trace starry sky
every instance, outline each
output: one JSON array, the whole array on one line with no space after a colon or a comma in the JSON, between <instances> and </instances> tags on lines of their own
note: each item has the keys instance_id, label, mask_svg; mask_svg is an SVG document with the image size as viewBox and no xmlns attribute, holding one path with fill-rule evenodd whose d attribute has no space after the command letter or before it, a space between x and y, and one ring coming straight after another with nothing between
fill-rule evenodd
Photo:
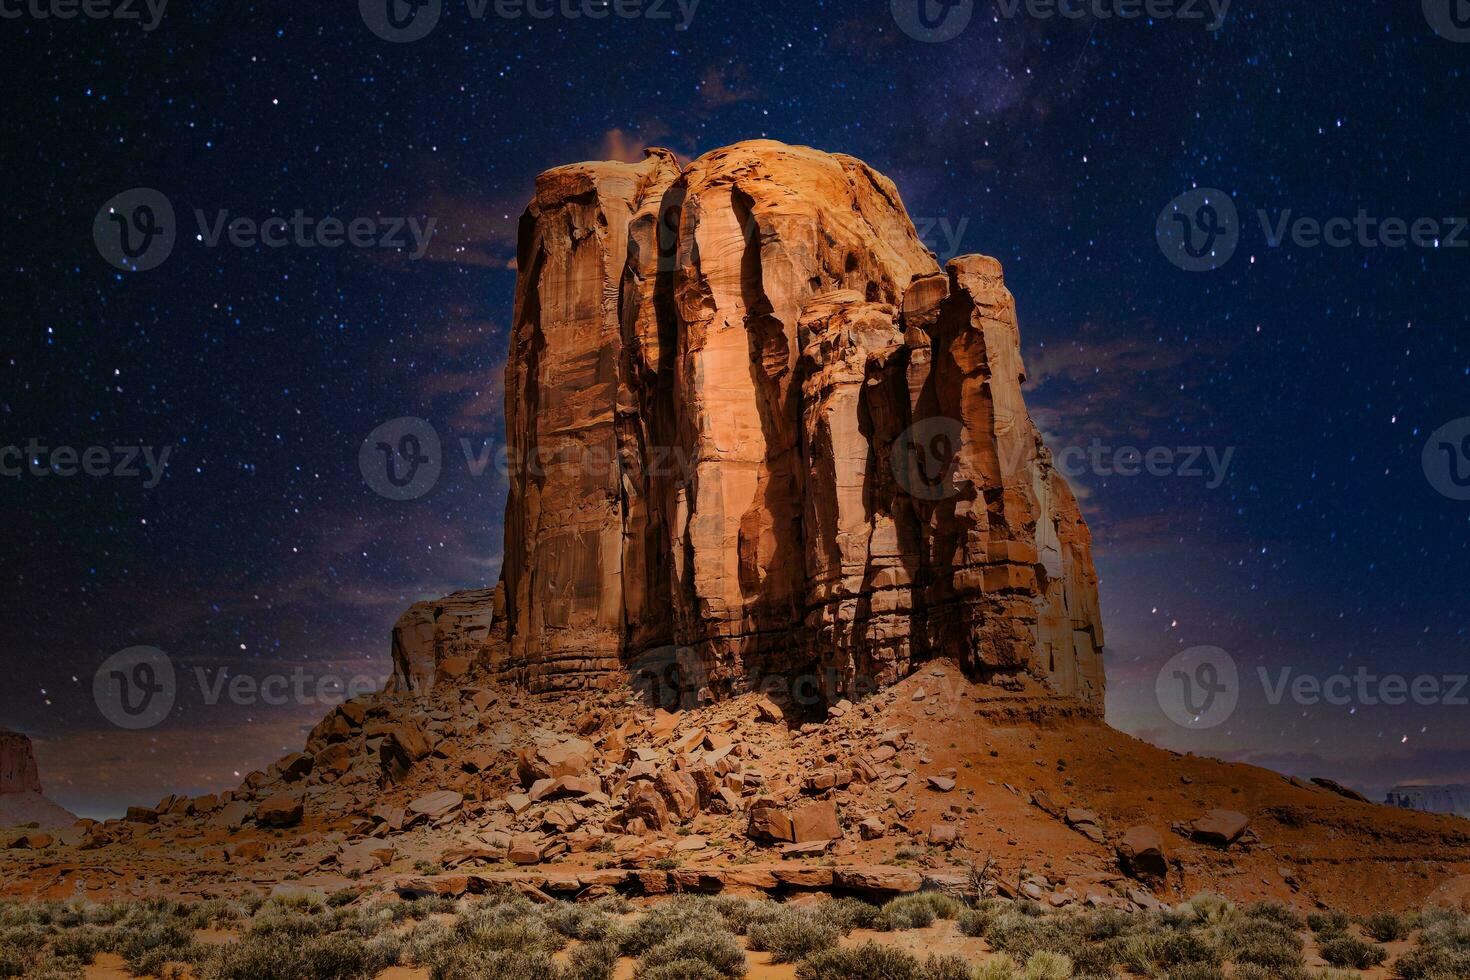
<instances>
[{"instance_id":1,"label":"starry sky","mask_svg":"<svg viewBox=\"0 0 1470 980\"><path fill-rule=\"evenodd\" d=\"M116 470L132 446L170 454L162 476L23 474L0 478L0 627L5 643L0 723L34 737L48 794L81 814L102 815L176 791L218 790L299 744L323 705L209 702L209 682L239 675L384 676L392 621L412 601L496 581L506 480L469 460L504 444L501 371L512 304L515 225L540 170L581 159L640 159L643 146L667 146L687 159L743 138L766 137L857 155L894 179L935 252L996 255L1018 300L1032 411L1053 449L1160 448L1183 470L1192 447L1208 447L1189 474L1123 476L1090 462L1069 473L1094 531L1106 629L1110 723L1164 745L1341 781L1376 794L1398 782L1470 782L1470 703L1306 705L1267 697L1258 675L1370 673L1451 678L1469 670L1470 503L1438 492L1421 459L1430 434L1470 414L1470 248L1452 248L1450 216L1470 214L1462 157L1470 139L1470 45L1437 34L1420 4L1236 0L1216 32L1197 19L1037 18L998 0L975 0L968 26L950 41L916 40L884 0L702 0L688 21L671 0L642 18L472 18L467 0L445 0L438 27L412 44L383 41L353 3L194 2L142 20L5 18L4 305L0 445L55 463L54 447L105 447ZM434 220L429 247L240 247L199 239L197 210L206 222L286 216ZM154 729L113 727L93 700L92 676L113 653L142 644L166 651L183 677L175 710ZM374 493L359 470L359 445L378 424L406 415L430 420L446 446L443 474L428 494L403 502ZM1155 229L1170 200L1197 187L1222 189L1239 209L1239 247L1220 269L1189 273L1167 259ZM1203 645L1227 650L1243 677L1235 714L1209 729L1177 724L1161 708L1154 681L1172 656ZM93 237L104 204L135 187L160 191L177 213L177 242L160 267L135 273L112 266ZM1321 220L1367 214L1443 221L1440 246L1272 246L1266 233L1284 214Z\"/></svg>"}]
</instances>

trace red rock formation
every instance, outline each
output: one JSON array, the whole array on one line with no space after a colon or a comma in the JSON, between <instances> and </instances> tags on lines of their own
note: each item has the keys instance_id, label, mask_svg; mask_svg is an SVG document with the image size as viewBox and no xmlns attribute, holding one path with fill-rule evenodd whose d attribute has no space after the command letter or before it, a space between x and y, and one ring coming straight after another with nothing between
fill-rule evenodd
<instances>
[{"instance_id":1,"label":"red rock formation","mask_svg":"<svg viewBox=\"0 0 1470 980\"><path fill-rule=\"evenodd\" d=\"M30 738L0 726L0 794L31 793L39 794L42 790Z\"/></svg>"},{"instance_id":2,"label":"red rock formation","mask_svg":"<svg viewBox=\"0 0 1470 980\"><path fill-rule=\"evenodd\" d=\"M422 690L431 687L446 661L461 660L476 662L482 658L495 619L496 607L496 589L484 589L455 593L441 599L416 603L399 618L392 631L393 689L401 691Z\"/></svg>"},{"instance_id":3,"label":"red rock formation","mask_svg":"<svg viewBox=\"0 0 1470 980\"><path fill-rule=\"evenodd\" d=\"M1087 528L1026 411L1015 305L994 259L965 255L941 271L917 236L893 184L857 159L769 141L752 141L707 154L681 172L670 152L655 149L642 164L580 163L544 173L522 222L516 307L507 373L507 429L513 467L504 561L508 673L537 691L600 686L648 664L674 665L682 684L719 697L765 676L818 670L828 696L893 683L931 656L953 656L979 677L1028 670L1100 708L1102 636Z\"/></svg>"}]
</instances>

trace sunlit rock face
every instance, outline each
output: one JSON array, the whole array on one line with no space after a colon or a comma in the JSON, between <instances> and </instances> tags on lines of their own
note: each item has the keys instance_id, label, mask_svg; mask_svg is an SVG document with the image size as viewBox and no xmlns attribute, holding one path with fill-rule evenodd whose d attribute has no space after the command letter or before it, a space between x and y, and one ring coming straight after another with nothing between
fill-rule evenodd
<instances>
[{"instance_id":1,"label":"sunlit rock face","mask_svg":"<svg viewBox=\"0 0 1470 980\"><path fill-rule=\"evenodd\" d=\"M539 691L605 686L642 670L659 673L699 696L719 697L771 678L809 674L826 698L859 694L901 679L931 657L953 657L974 676L1000 679L1024 670L1048 679L1056 691L1102 708L1102 636L1089 533L1026 408L1015 305L996 260L976 255L957 257L943 270L920 240L893 183L856 158L768 141L751 141L709 153L683 168L669 151L651 150L643 163L579 163L543 173L520 227L517 293L506 380L507 433L512 469L502 580L502 647L485 656L506 675Z\"/></svg>"}]
</instances>

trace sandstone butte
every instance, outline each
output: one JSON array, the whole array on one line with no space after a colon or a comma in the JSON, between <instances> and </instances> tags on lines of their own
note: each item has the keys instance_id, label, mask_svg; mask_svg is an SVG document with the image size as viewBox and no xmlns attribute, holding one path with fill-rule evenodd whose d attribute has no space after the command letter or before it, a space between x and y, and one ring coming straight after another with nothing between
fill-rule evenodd
<instances>
[{"instance_id":1,"label":"sandstone butte","mask_svg":"<svg viewBox=\"0 0 1470 980\"><path fill-rule=\"evenodd\" d=\"M642 163L579 163L542 174L521 224L516 302L504 389L513 467L500 583L413 606L392 629L393 680L385 690L336 706L296 751L223 792L130 807L127 816L50 833L0 832L0 897L142 897L158 890L193 899L275 888L362 889L365 901L513 887L536 900L682 891L837 891L881 898L925 888L1028 896L1044 903L1139 910L1206 890L1363 912L1440 902L1470 907L1470 826L1455 818L1372 805L1337 785L1161 750L1104 724L1103 638L1088 530L1026 411L1015 305L994 259L964 255L941 268L919 241L892 182L854 158L758 140L715 151L681 169L672 153L653 149ZM6 785L36 783L28 746L1 738Z\"/></svg>"},{"instance_id":2,"label":"sandstone butte","mask_svg":"<svg viewBox=\"0 0 1470 980\"><path fill-rule=\"evenodd\" d=\"M830 702L887 687L935 657L953 659L977 680L1043 677L1057 693L1102 710L1102 630L1089 530L1026 409L1015 304L996 260L972 254L940 266L919 239L893 182L855 158L760 139L711 152L681 170L672 152L653 148L642 163L581 163L543 173L520 226L516 302L506 373L506 426L513 476L505 518L504 569L499 587L414 606L393 632L397 684L412 688L468 658L536 692L613 687L639 676L700 702L729 696L773 678L807 678Z\"/></svg>"}]
</instances>

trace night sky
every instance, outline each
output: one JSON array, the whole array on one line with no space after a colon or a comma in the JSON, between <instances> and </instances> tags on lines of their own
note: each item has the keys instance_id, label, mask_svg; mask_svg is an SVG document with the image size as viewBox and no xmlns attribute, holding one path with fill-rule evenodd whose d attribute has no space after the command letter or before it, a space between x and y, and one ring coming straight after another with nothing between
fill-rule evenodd
<instances>
[{"instance_id":1,"label":"night sky","mask_svg":"<svg viewBox=\"0 0 1470 980\"><path fill-rule=\"evenodd\" d=\"M1470 505L1423 456L1432 433L1470 415L1470 231L1447 219L1470 213L1464 162L1470 142L1470 42L1448 19L1431 28L1436 1L1236 0L1215 32L1201 20L1006 17L1010 1L980 0L959 36L933 44L909 36L885 0L702 0L688 25L672 0L639 19L469 17L467 0L445 0L437 29L412 44L376 37L354 2L175 2L151 31L138 21L33 17L51 0L4 0L4 375L0 388L0 448L16 476L0 477L3 661L0 722L34 737L48 794L82 814L105 814L173 792L219 789L299 744L322 704L208 704L196 677L387 673L390 624L411 601L496 581L505 478L465 460L504 444L501 375L512 303L515 225L540 170L581 159L640 159L643 146L668 146L686 159L744 138L767 137L856 155L894 179L933 250L996 255L1018 300L1032 411L1055 452L1074 446L1072 478L1094 532L1108 639L1109 722L1159 743L1382 791L1397 781L1470 782L1470 687L1437 705L1271 703L1258 675L1399 674L1451 679L1470 670ZM430 247L244 247L198 240L196 208L207 218L434 219ZM133 732L110 725L93 700L93 674L113 653L141 644L168 652L181 675L177 707L158 727ZM428 419L445 445L442 477L426 495L404 502L375 494L359 469L359 446L374 427L403 415ZM1202 645L1228 650L1241 674L1240 708L1221 724L1193 731L1167 719L1154 680L1173 655ZM1172 199L1195 188L1220 188L1238 209L1239 248L1215 271L1184 272L1164 255L1155 228ZM159 190L176 211L177 243L160 267L132 273L111 266L93 239L99 208L134 187ZM1435 218L1441 241L1332 247L1267 242L1266 218ZM34 475L17 460L60 447L170 451L162 477ZM1199 446L1198 475L1117 475L1090 462L1091 447L1161 449L1180 467ZM1427 459L1470 467L1436 442Z\"/></svg>"}]
</instances>

